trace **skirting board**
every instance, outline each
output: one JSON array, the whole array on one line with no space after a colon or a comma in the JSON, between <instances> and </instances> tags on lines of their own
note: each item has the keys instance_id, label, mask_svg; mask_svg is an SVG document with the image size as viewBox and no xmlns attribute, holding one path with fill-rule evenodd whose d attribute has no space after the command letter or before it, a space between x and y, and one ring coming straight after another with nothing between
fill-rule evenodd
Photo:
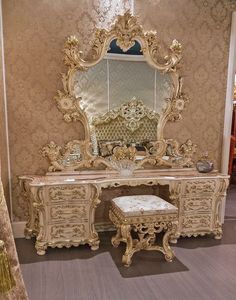
<instances>
[{"instance_id":1,"label":"skirting board","mask_svg":"<svg viewBox=\"0 0 236 300\"><path fill-rule=\"evenodd\" d=\"M24 238L24 229L26 225L26 222L24 221L20 221L22 222L12 222L12 227L14 238Z\"/></svg>"},{"instance_id":2,"label":"skirting board","mask_svg":"<svg viewBox=\"0 0 236 300\"><path fill-rule=\"evenodd\" d=\"M12 223L12 227L14 238L24 238L24 231L26 224L25 220L20 222L14 222ZM109 222L102 222L104 223L99 223L95 224L95 227L98 232L107 231L111 231L115 230L115 227Z\"/></svg>"}]
</instances>

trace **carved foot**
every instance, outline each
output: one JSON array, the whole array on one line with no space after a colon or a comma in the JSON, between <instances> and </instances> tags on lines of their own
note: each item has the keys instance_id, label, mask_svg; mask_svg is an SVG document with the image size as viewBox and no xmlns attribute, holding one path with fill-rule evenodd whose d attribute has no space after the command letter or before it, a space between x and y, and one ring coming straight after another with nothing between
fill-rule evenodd
<instances>
[{"instance_id":1,"label":"carved foot","mask_svg":"<svg viewBox=\"0 0 236 300\"><path fill-rule=\"evenodd\" d=\"M174 255L170 255L169 257L169 255L165 255L165 260L168 262L172 262L173 261Z\"/></svg>"},{"instance_id":2,"label":"carved foot","mask_svg":"<svg viewBox=\"0 0 236 300\"><path fill-rule=\"evenodd\" d=\"M223 233L223 232L222 228L218 228L214 233L214 239L218 240L222 239Z\"/></svg>"},{"instance_id":3,"label":"carved foot","mask_svg":"<svg viewBox=\"0 0 236 300\"><path fill-rule=\"evenodd\" d=\"M91 243L90 242L91 250L95 251L99 249L100 240L97 240L95 241Z\"/></svg>"},{"instance_id":4,"label":"carved foot","mask_svg":"<svg viewBox=\"0 0 236 300\"><path fill-rule=\"evenodd\" d=\"M222 231L221 233L217 233L214 235L214 239L218 240L222 239Z\"/></svg>"},{"instance_id":5,"label":"carved foot","mask_svg":"<svg viewBox=\"0 0 236 300\"><path fill-rule=\"evenodd\" d=\"M120 242L120 240L115 237L112 237L111 241L112 245L116 248L119 246Z\"/></svg>"},{"instance_id":6,"label":"carved foot","mask_svg":"<svg viewBox=\"0 0 236 300\"><path fill-rule=\"evenodd\" d=\"M37 250L37 254L41 256L45 255L46 251L44 250Z\"/></svg>"},{"instance_id":7,"label":"carved foot","mask_svg":"<svg viewBox=\"0 0 236 300\"><path fill-rule=\"evenodd\" d=\"M132 262L131 257L130 255L125 255L125 253L122 257L122 263L123 263L125 267L129 267L130 266Z\"/></svg>"},{"instance_id":8,"label":"carved foot","mask_svg":"<svg viewBox=\"0 0 236 300\"><path fill-rule=\"evenodd\" d=\"M37 242L36 241L35 247L37 251L37 254L40 255L45 255L46 251L45 250L47 249L47 245L45 244L41 244Z\"/></svg>"},{"instance_id":9,"label":"carved foot","mask_svg":"<svg viewBox=\"0 0 236 300\"><path fill-rule=\"evenodd\" d=\"M32 229L26 228L25 227L24 232L25 239L30 239L34 236L33 231Z\"/></svg>"}]
</instances>

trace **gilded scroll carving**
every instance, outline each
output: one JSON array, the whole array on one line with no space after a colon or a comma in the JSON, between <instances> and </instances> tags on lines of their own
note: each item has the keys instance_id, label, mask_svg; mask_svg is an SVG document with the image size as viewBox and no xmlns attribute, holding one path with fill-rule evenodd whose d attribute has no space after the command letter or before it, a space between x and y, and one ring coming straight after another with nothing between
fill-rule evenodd
<instances>
[{"instance_id":1,"label":"gilded scroll carving","mask_svg":"<svg viewBox=\"0 0 236 300\"><path fill-rule=\"evenodd\" d=\"M112 205L109 214L110 219L116 227L117 231L116 235L112 237L112 243L115 248L122 242L126 242L126 250L122 258L122 262L127 266L131 265L131 260L134 253L141 250L156 250L161 252L165 255L165 259L171 262L175 255L169 245L169 240L172 238L177 238L179 235L177 231L178 227L177 214L177 209L176 213L160 214L150 216L141 214L138 216L125 216L120 209L118 209L113 203ZM159 232L165 230L165 234L164 234L161 246L156 243L156 234L161 233ZM131 231L137 232L138 239L132 239Z\"/></svg>"},{"instance_id":2,"label":"gilded scroll carving","mask_svg":"<svg viewBox=\"0 0 236 300\"><path fill-rule=\"evenodd\" d=\"M85 229L85 225L83 224L67 224L63 225L55 225L51 227L50 235L52 240L59 240L71 238L75 239L76 238L84 238L86 235Z\"/></svg>"},{"instance_id":3,"label":"gilded scroll carving","mask_svg":"<svg viewBox=\"0 0 236 300\"><path fill-rule=\"evenodd\" d=\"M50 213L52 221L53 220L67 221L74 220L80 219L79 220L83 219L83 220L88 217L87 214L87 207L84 205L79 205L81 206L75 205L63 205L59 206L51 207Z\"/></svg>"},{"instance_id":4,"label":"gilded scroll carving","mask_svg":"<svg viewBox=\"0 0 236 300\"><path fill-rule=\"evenodd\" d=\"M71 170L75 170L83 168L87 168L91 167L91 162L93 157L90 150L90 142L83 140L84 141L76 140L72 140L67 143L63 148L52 141L48 144L43 147L40 151L43 157L47 157L50 163L48 171L51 172L56 171Z\"/></svg>"},{"instance_id":5,"label":"gilded scroll carving","mask_svg":"<svg viewBox=\"0 0 236 300\"><path fill-rule=\"evenodd\" d=\"M119 15L115 23L111 26L110 30L104 29L97 29L90 54L86 57L80 49L79 41L76 36L72 36L67 39L64 50L64 62L68 68L68 72L62 76L64 91L58 91L58 95L55 99L59 110L63 113L64 119L68 122L80 120L85 125L85 139L89 141L93 132L89 125L86 114L82 109L80 103L80 97L76 98L73 88L73 75L78 71L85 71L89 68L97 64L103 58L110 46L110 42L115 39L118 46L125 52L132 47L136 41L140 44L142 53L148 64L163 73L169 73L172 79L173 90L170 98L166 100L166 105L161 114L159 115L153 111L145 109L139 100L134 99L122 107L121 111L110 111L100 121L99 118L93 120L93 125L99 126L103 122L108 122L117 117L122 117L122 123L115 127L135 133L142 129L143 124L142 119L144 116L151 121L145 133L155 131L154 135L146 137L146 140L153 140L153 136L158 143L162 142L163 146L155 153L158 158L155 165L162 166L167 166L171 167L178 160L166 162L161 157L167 148L167 143L163 136L163 130L167 121L175 121L181 119L181 114L188 100L187 96L182 91L183 82L176 68L182 57L182 45L176 40L173 41L167 50L167 55L161 54L160 45L156 32L145 32L142 27L138 22L138 17L132 16L128 10L124 15ZM63 170L64 167L56 153L49 154L47 150L44 156L55 158L53 159L48 158L53 162L50 170ZM184 148L185 162L178 165L191 166L192 162L189 155L187 158ZM60 152L60 149L53 149Z\"/></svg>"},{"instance_id":6,"label":"gilded scroll carving","mask_svg":"<svg viewBox=\"0 0 236 300\"><path fill-rule=\"evenodd\" d=\"M187 230L196 231L202 228L209 228L210 230L211 220L211 215L193 215L195 216L190 215L189 216L185 216L183 221L182 224L183 230Z\"/></svg>"},{"instance_id":7,"label":"gilded scroll carving","mask_svg":"<svg viewBox=\"0 0 236 300\"><path fill-rule=\"evenodd\" d=\"M211 193L215 191L216 187L216 181L214 180L195 181L193 181L195 180L188 182L187 183L185 189L186 189L186 193L190 194L205 193Z\"/></svg>"},{"instance_id":8,"label":"gilded scroll carving","mask_svg":"<svg viewBox=\"0 0 236 300\"><path fill-rule=\"evenodd\" d=\"M78 186L62 186L50 187L49 190L49 198L51 202L64 202L66 199L69 203L69 201L77 201L78 199L81 201L85 201L88 199L86 198L88 190L86 186L82 185Z\"/></svg>"},{"instance_id":9,"label":"gilded scroll carving","mask_svg":"<svg viewBox=\"0 0 236 300\"><path fill-rule=\"evenodd\" d=\"M212 198L204 199L201 198L203 197L196 197L192 198L192 196L190 199L186 199L185 198L183 206L185 212L191 211L189 212L197 211L210 211L212 207Z\"/></svg>"}]
</instances>

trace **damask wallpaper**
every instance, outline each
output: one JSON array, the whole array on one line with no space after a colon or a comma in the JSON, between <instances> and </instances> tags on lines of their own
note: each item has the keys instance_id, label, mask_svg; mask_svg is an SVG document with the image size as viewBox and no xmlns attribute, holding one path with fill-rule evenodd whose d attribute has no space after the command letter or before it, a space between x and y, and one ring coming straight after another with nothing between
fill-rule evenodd
<instances>
[{"instance_id":1,"label":"damask wallpaper","mask_svg":"<svg viewBox=\"0 0 236 300\"><path fill-rule=\"evenodd\" d=\"M133 1L129 0L83 0L79 1L73 0L41 1L23 0L3 0L3 18L5 53L10 149L14 220L25 220L27 210L24 200L20 197L17 182L17 175L34 173L43 174L46 170L48 165L46 160L40 156L39 149L51 140L61 144L71 139L83 138L83 129L79 123L67 124L62 120L62 116L57 109L53 100L57 89L61 89L60 73L64 71L61 51L67 36L74 34L78 35L85 50L89 49L89 42L93 35L95 26L108 26L115 15L133 7L145 29L156 29L161 39L168 44L176 38L183 44L184 54L181 73L184 77L184 87L191 100L183 116L184 120L176 124L171 124L166 127L166 137L174 137L182 141L190 138L199 145L199 153L207 149L219 167L221 152L226 86L227 62L228 57L232 2L228 0L137 0Z\"/></svg>"},{"instance_id":2,"label":"damask wallpaper","mask_svg":"<svg viewBox=\"0 0 236 300\"><path fill-rule=\"evenodd\" d=\"M231 23L231 11L233 7L233 1L223 0L190 0L162 1L148 1L148 5L143 5L143 1L137 0L135 3L135 11L140 17L141 22L146 30L153 28L157 29L161 40L164 40L168 45L174 37L183 44L183 57L181 69L181 73L184 78L184 89L187 93L190 99L189 103L186 110L183 114L183 121L176 123L169 123L165 129L165 136L170 137L178 137L180 141L184 141L190 137L198 146L198 152L200 156L202 152L207 150L216 163L216 167L220 167L224 120L224 112L226 92L227 69Z\"/></svg>"}]
</instances>

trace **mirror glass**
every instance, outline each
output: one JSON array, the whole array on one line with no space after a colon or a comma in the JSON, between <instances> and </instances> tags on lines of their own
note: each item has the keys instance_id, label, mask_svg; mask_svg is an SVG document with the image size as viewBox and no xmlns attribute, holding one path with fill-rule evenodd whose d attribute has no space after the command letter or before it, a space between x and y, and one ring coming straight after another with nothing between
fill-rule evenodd
<instances>
[{"instance_id":1,"label":"mirror glass","mask_svg":"<svg viewBox=\"0 0 236 300\"><path fill-rule=\"evenodd\" d=\"M110 44L110 49L105 57L96 65L90 68L86 71L77 71L72 78L72 89L76 98L81 97L80 103L90 119L98 115L102 115L109 111L134 98L142 100L145 106L154 111L160 114L165 107L165 99L171 97L173 87L172 80L169 74L163 74L158 70L151 67L146 61L140 50L140 46L137 41L134 46L125 53L116 45L116 39Z\"/></svg>"}]
</instances>

